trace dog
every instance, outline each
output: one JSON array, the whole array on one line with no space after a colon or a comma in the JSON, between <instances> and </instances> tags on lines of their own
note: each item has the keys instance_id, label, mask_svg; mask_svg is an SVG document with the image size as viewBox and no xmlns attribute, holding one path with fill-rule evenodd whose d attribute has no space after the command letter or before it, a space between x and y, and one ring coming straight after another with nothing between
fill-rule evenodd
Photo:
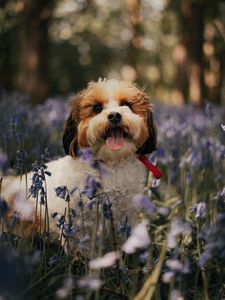
<instances>
[{"instance_id":1,"label":"dog","mask_svg":"<svg viewBox=\"0 0 225 300\"><path fill-rule=\"evenodd\" d=\"M71 228L84 228L84 236L96 225L96 215L91 208L86 207L96 203L96 197L105 203L100 206L106 215L108 206L108 219L113 218L115 226L126 220L133 226L135 221L135 208L132 199L136 194L143 193L145 187L148 172L144 164L139 160L137 156L149 154L156 149L156 128L153 120L152 105L147 94L132 83L111 79L109 80L99 80L95 82L89 82L88 87L70 99L69 116L65 124L63 139L63 145L66 156L47 163L45 167L52 176L45 176L46 192L42 192L46 199L50 234L56 234L57 236L70 215L69 210L74 208L75 214L73 225L67 221ZM3 181L2 196L10 202L10 207L15 207L18 191L20 200L31 193L25 184L25 178L21 179L15 178L7 178ZM46 213L37 213L41 196L37 192L36 197L32 194L27 201L31 207L32 219L37 224L37 230L42 230L40 225L41 219L46 219ZM87 179L96 185L96 195L85 194L88 188ZM91 159L84 158L82 152L91 153ZM60 198L57 194L57 187L60 192L60 186L63 193ZM16 205L18 213L22 216L23 212ZM26 178L34 176L30 172ZM69 206L66 198L69 197ZM73 229L72 235L76 235ZM60 221L61 216L61 223L56 226Z\"/></svg>"}]
</instances>

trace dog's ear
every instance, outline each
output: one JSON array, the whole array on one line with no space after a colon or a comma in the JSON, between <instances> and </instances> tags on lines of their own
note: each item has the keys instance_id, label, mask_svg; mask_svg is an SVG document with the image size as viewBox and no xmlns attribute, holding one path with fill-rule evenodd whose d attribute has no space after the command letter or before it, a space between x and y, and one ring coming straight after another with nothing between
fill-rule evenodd
<instances>
[{"instance_id":1,"label":"dog's ear","mask_svg":"<svg viewBox=\"0 0 225 300\"><path fill-rule=\"evenodd\" d=\"M137 151L137 153L142 155L149 154L155 150L156 150L157 134L156 126L155 125L153 121L153 118L152 113L150 110L147 121L148 131L148 138L145 142Z\"/></svg>"},{"instance_id":2,"label":"dog's ear","mask_svg":"<svg viewBox=\"0 0 225 300\"><path fill-rule=\"evenodd\" d=\"M70 155L73 157L77 156L78 151L77 134L77 129L79 122L79 99L78 97L74 97L70 99L70 114L65 124L63 138L63 145L65 153L65 154Z\"/></svg>"}]
</instances>

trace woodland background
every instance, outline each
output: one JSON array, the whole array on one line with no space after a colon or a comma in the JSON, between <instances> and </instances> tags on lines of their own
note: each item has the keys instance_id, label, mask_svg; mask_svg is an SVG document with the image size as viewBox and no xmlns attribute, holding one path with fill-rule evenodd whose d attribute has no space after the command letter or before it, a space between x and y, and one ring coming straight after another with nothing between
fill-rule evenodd
<instances>
[{"instance_id":1,"label":"woodland background","mask_svg":"<svg viewBox=\"0 0 225 300\"><path fill-rule=\"evenodd\" d=\"M1 94L7 92L18 90L31 96L30 100L35 104L44 102L47 97L55 95L65 95L83 88L89 80L96 80L100 77L117 78L134 81L145 87L152 97L170 103L180 105L190 102L198 106L202 106L205 100L215 103L225 104L225 1L219 0L146 0L88 0L0 0L0 82Z\"/></svg>"},{"instance_id":2,"label":"woodland background","mask_svg":"<svg viewBox=\"0 0 225 300\"><path fill-rule=\"evenodd\" d=\"M224 237L225 219L225 51L225 1L219 0L16 0L0 0L0 299L19 300L53 299L96 300L216 300L225 299L225 241ZM100 77L115 78L133 81L144 87L154 103L154 118L157 128L157 149L149 158L164 174L160 181L150 177L147 191L133 200L140 219L139 230L131 229L126 214L117 227L113 226L112 204L97 187L101 184L94 179L87 184L94 194L86 204L82 201L84 190L76 203L70 202L64 193L70 196L76 189L70 191L64 186L56 187L58 197L62 198L67 209L62 216L57 211L49 217L54 222L61 241L65 237L65 243L77 242L77 251L66 255L59 241L51 242L52 234L48 231L48 206L46 176L52 175L45 162L64 155L62 144L63 125L68 115L68 96L84 88L89 80L96 80ZM29 194L27 198L15 198L13 214L8 211L8 203L12 203L12 198L4 199L1 193L1 184L8 175L16 173L21 176L25 174ZM37 235L33 229L31 240L27 238L23 221L34 222L26 214L32 200L36 208L35 221L46 217ZM76 212L83 214L83 210L97 219L92 234L80 237L80 233L85 231L85 223L79 228L76 217ZM97 220L101 220L102 224L111 224L111 238L107 238ZM124 243L132 240L136 248L133 252L125 252ZM100 260L101 263L93 270L93 263ZM92 166L100 166L89 157ZM33 192L36 199L27 201ZM108 258L120 254L116 261ZM91 256L84 254L90 249ZM18 202L22 206L18 213Z\"/></svg>"}]
</instances>

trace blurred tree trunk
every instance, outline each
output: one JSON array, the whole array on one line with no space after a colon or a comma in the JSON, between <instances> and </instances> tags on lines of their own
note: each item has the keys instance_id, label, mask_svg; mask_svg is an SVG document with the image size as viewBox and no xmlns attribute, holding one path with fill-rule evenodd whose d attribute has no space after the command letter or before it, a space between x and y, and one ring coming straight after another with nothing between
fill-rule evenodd
<instances>
[{"instance_id":1,"label":"blurred tree trunk","mask_svg":"<svg viewBox=\"0 0 225 300\"><path fill-rule=\"evenodd\" d=\"M203 73L203 41L204 19L204 1L200 1L182 0L180 8L181 35L181 39L179 45L175 48L174 55L174 59L177 66L177 74L175 92L175 96L180 103L190 100L193 104L200 107L203 103L205 87L204 88Z\"/></svg>"},{"instance_id":2,"label":"blurred tree trunk","mask_svg":"<svg viewBox=\"0 0 225 300\"><path fill-rule=\"evenodd\" d=\"M54 0L24 0L24 5L21 18L20 41L20 56L18 80L18 85L21 91L30 95L33 103L43 102L48 94L49 85L48 84L48 29L49 21Z\"/></svg>"},{"instance_id":3,"label":"blurred tree trunk","mask_svg":"<svg viewBox=\"0 0 225 300\"><path fill-rule=\"evenodd\" d=\"M140 11L141 9L141 0L126 0L126 4L127 8L128 16L129 23L128 26L131 32L132 36L129 44L127 50L127 54L126 61L127 65L131 67L134 71L138 73L138 63L140 54L140 50L142 46L142 39L141 35L142 31ZM136 74L135 77L139 78L139 74ZM131 70L130 68L130 72L132 72Z\"/></svg>"}]
</instances>

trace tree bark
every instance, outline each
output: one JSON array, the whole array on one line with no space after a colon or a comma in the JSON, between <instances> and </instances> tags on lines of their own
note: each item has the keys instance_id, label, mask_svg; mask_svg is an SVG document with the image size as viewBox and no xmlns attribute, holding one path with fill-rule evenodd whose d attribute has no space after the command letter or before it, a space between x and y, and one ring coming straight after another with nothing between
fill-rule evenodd
<instances>
[{"instance_id":1,"label":"tree bark","mask_svg":"<svg viewBox=\"0 0 225 300\"><path fill-rule=\"evenodd\" d=\"M181 14L181 36L180 43L175 51L175 62L177 65L177 73L175 93L178 97L178 102L187 102L188 100L197 106L201 106L203 103L204 95L203 66L203 40L204 18L204 4L200 1L182 0L181 3L180 16Z\"/></svg>"},{"instance_id":2,"label":"tree bark","mask_svg":"<svg viewBox=\"0 0 225 300\"><path fill-rule=\"evenodd\" d=\"M18 85L22 92L29 94L34 104L44 101L49 92L48 75L48 29L49 21L54 0L25 0L21 18L20 43L20 57L18 79Z\"/></svg>"}]
</instances>

